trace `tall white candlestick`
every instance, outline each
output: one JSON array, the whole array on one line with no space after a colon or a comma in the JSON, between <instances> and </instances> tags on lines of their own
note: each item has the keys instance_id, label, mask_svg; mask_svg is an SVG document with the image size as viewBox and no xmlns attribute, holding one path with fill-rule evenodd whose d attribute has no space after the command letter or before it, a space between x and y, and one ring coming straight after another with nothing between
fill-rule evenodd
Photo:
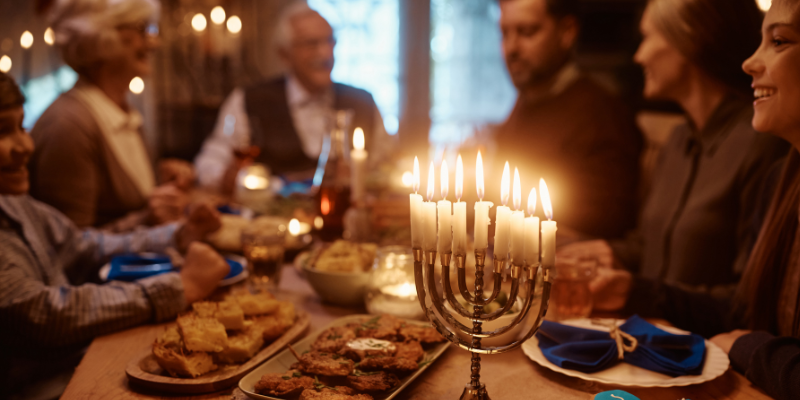
<instances>
[{"instance_id":1,"label":"tall white candlestick","mask_svg":"<svg viewBox=\"0 0 800 400\"><path fill-rule=\"evenodd\" d=\"M437 222L436 217L436 203L432 202L434 189L434 167L432 161L429 168L427 194L428 201L423 203L423 218L424 222L423 239L423 247L425 251L436 251L437 241L437 235L436 226Z\"/></svg>"},{"instance_id":2,"label":"tall white candlestick","mask_svg":"<svg viewBox=\"0 0 800 400\"><path fill-rule=\"evenodd\" d=\"M450 253L452 248L452 203L446 199L449 189L449 171L445 160L442 164L440 185L441 187L441 193L443 200L439 201L437 206L438 212L438 249L439 253Z\"/></svg>"},{"instance_id":3,"label":"tall white candlestick","mask_svg":"<svg viewBox=\"0 0 800 400\"><path fill-rule=\"evenodd\" d=\"M524 265L524 211L520 210L521 202L521 189L520 178L518 168L515 167L514 175L514 179L512 191L513 201L515 211L511 214L510 221L510 241L511 245L510 250L512 262L517 265Z\"/></svg>"},{"instance_id":4,"label":"tall white candlestick","mask_svg":"<svg viewBox=\"0 0 800 400\"><path fill-rule=\"evenodd\" d=\"M557 225L555 221L552 221L553 215L552 205L547 187L543 179L540 179L540 189L542 200L543 209L548 221L543 221L541 224L541 230L542 234L541 239L541 249L542 263L545 268L552 268L555 264L556 238Z\"/></svg>"},{"instance_id":5,"label":"tall white candlestick","mask_svg":"<svg viewBox=\"0 0 800 400\"><path fill-rule=\"evenodd\" d=\"M482 201L484 194L483 164L480 151L478 153L476 163L476 185L479 201L475 203L474 208L475 212L474 229L474 247L476 251L480 250L484 250L488 248L488 226L490 225L489 210L494 204L488 201Z\"/></svg>"},{"instance_id":6,"label":"tall white candlestick","mask_svg":"<svg viewBox=\"0 0 800 400\"><path fill-rule=\"evenodd\" d=\"M497 208L496 217L494 252L494 258L501 260L506 260L509 249L510 220L511 214L510 208L506 206L509 195L509 166L506 161L501 182L501 200L503 205Z\"/></svg>"},{"instance_id":7,"label":"tall white candlestick","mask_svg":"<svg viewBox=\"0 0 800 400\"><path fill-rule=\"evenodd\" d=\"M420 179L419 162L417 157L415 157L413 170L414 172L413 188L415 193L410 194L411 227L411 238L412 248L422 248L423 240L423 227L424 223L423 216L423 197L417 193L420 187Z\"/></svg>"},{"instance_id":8,"label":"tall white candlestick","mask_svg":"<svg viewBox=\"0 0 800 400\"><path fill-rule=\"evenodd\" d=\"M358 204L364 201L365 189L366 162L368 155L367 151L364 149L365 145L365 140L363 130L360 128L356 128L353 137L353 150L351 153L352 166L351 171L351 187L352 185L351 199L354 203Z\"/></svg>"},{"instance_id":9,"label":"tall white candlestick","mask_svg":"<svg viewBox=\"0 0 800 400\"><path fill-rule=\"evenodd\" d=\"M457 202L453 204L453 213L452 228L453 236L452 251L454 255L466 255L466 246L467 242L466 233L466 203L460 201L463 193L463 161L459 154L457 158L456 169L455 192Z\"/></svg>"},{"instance_id":10,"label":"tall white candlestick","mask_svg":"<svg viewBox=\"0 0 800 400\"><path fill-rule=\"evenodd\" d=\"M525 262L529 265L536 265L539 260L539 242L540 238L539 233L539 217L526 217L524 223L524 254Z\"/></svg>"}]
</instances>

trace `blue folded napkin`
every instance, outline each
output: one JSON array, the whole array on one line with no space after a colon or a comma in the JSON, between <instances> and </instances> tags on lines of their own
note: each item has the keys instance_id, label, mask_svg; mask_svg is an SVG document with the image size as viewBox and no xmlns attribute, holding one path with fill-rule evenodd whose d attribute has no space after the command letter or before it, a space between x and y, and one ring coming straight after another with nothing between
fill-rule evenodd
<instances>
[{"instance_id":1,"label":"blue folded napkin","mask_svg":"<svg viewBox=\"0 0 800 400\"><path fill-rule=\"evenodd\" d=\"M145 255L129 254L114 257L111 261L111 266L106 280L132 281L176 270L173 266L168 256L164 255ZM241 263L226 258L226 260L230 268L230 273L224 278L227 279L238 275L243 272L243 267Z\"/></svg>"},{"instance_id":2,"label":"blue folded napkin","mask_svg":"<svg viewBox=\"0 0 800 400\"><path fill-rule=\"evenodd\" d=\"M705 353L705 340L697 334L683 335L671 334L656 327L635 315L618 328L638 339L638 347L632 352L625 352L624 361L633 365L670 376L693 375L701 375ZM590 373L606 369L618 362L617 342L609 336L609 332L579 328L548 321L544 321L536 335L539 341L539 346L545 357L552 363L561 367Z\"/></svg>"}]
</instances>

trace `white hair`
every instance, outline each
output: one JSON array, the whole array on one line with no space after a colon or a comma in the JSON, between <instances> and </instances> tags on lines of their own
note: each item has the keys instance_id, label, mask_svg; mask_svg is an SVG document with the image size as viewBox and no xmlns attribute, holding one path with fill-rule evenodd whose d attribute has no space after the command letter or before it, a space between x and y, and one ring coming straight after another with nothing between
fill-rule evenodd
<instances>
[{"instance_id":1,"label":"white hair","mask_svg":"<svg viewBox=\"0 0 800 400\"><path fill-rule=\"evenodd\" d=\"M302 0L298 0L291 3L283 8L278 20L275 33L275 42L278 48L286 48L290 45L294 35L294 31L292 25L292 20L298 17L308 15L319 15L319 13L308 5L306 1Z\"/></svg>"},{"instance_id":2,"label":"white hair","mask_svg":"<svg viewBox=\"0 0 800 400\"><path fill-rule=\"evenodd\" d=\"M48 13L48 20L55 34L55 41L60 50L65 63L80 73L83 69L105 59L112 57L118 53L122 45L116 28L120 25L143 22L154 22L158 20L160 9L160 5L157 0L56 0Z\"/></svg>"}]
</instances>

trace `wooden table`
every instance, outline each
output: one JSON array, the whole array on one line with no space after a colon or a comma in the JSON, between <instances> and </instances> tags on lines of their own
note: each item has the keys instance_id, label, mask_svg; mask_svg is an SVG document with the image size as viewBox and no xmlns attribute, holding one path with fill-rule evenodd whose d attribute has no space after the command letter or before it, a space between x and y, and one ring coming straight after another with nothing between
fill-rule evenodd
<instances>
[{"instance_id":1,"label":"wooden table","mask_svg":"<svg viewBox=\"0 0 800 400\"><path fill-rule=\"evenodd\" d=\"M679 388L627 388L604 385L565 376L539 366L528 359L521 350L517 349L508 353L482 357L481 379L486 385L493 400L538 398L545 399L592 399L595 393L618 388L628 391L643 400L718 399L770 399L739 374L729 369L722 377L703 384ZM71 380L62 399L190 399L238 400L246 398L238 389L191 397L170 396L130 386L125 374L126 365L135 356L148 347L163 329L163 325L148 325L97 338L93 341ZM400 394L399 399L458 399L469 378L470 356L468 352L452 347L421 376ZM287 266L284 270L278 298L293 302L311 315L310 332L315 332L337 318L354 313L364 313L363 309L348 309L322 304L319 298L295 270Z\"/></svg>"}]
</instances>

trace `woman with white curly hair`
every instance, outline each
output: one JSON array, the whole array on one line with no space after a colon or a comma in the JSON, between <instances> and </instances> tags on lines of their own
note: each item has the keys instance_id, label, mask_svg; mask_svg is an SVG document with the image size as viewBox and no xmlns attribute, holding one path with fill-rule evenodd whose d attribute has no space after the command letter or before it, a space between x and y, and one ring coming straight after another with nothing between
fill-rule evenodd
<instances>
[{"instance_id":1,"label":"woman with white curly hair","mask_svg":"<svg viewBox=\"0 0 800 400\"><path fill-rule=\"evenodd\" d=\"M186 196L181 190L191 185L193 172L189 164L170 160L162 165L162 181L169 182L156 188L154 172L141 135L142 116L127 102L128 85L134 77L148 76L151 71L150 56L156 45L154 29L159 13L159 4L154 0L55 0L43 5L55 35L55 40L65 62L78 73L79 79L73 88L59 97L44 113L31 131L37 148L31 160L31 195L51 205L65 214L79 226L105 227L114 230L126 230L142 223L153 225L180 218L186 204Z\"/></svg>"}]
</instances>

